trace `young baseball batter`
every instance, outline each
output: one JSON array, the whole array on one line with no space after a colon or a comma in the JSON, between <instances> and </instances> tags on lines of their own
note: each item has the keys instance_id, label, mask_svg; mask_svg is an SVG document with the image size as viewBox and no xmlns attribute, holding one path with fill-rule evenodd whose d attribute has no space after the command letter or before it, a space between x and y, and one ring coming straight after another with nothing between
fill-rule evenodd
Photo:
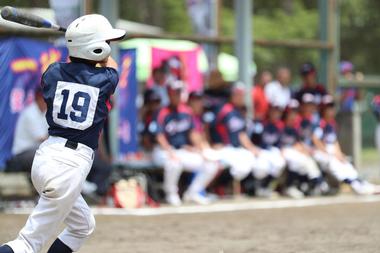
<instances>
[{"instance_id":1,"label":"young baseball batter","mask_svg":"<svg viewBox=\"0 0 380 253\"><path fill-rule=\"evenodd\" d=\"M49 138L41 144L35 156L32 168L32 181L40 197L37 205L16 239L0 247L0 253L35 253L40 252L47 242L56 235L62 223L67 226L53 243L47 253L66 253L78 251L84 242L95 229L95 220L88 206L81 195L81 188L92 165L94 152L98 145L98 138L110 108L108 101L118 82L117 64L110 57L111 49L108 42L122 38L126 35L124 30L113 29L107 18L100 15L94 14L80 17L71 23L65 35L71 63L53 63L42 76L43 95L47 106L46 118L49 125Z\"/></svg>"}]
</instances>

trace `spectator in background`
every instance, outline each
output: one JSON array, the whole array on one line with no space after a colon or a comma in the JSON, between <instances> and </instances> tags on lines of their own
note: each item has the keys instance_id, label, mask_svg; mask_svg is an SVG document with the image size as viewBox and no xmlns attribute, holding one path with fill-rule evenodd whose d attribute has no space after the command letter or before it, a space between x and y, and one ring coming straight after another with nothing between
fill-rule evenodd
<instances>
[{"instance_id":1,"label":"spectator in background","mask_svg":"<svg viewBox=\"0 0 380 253\"><path fill-rule=\"evenodd\" d=\"M341 94L340 101L340 110L343 111L348 112L352 112L354 107L355 101L358 101L360 98L360 96L358 88L352 87L349 87L345 88L341 88L340 90ZM355 81L356 78L353 72L354 68L354 66L351 62L347 61L342 61L340 64L340 69L341 77L346 81Z\"/></svg>"},{"instance_id":2,"label":"spectator in background","mask_svg":"<svg viewBox=\"0 0 380 253\"><path fill-rule=\"evenodd\" d=\"M167 92L166 83L167 85L167 79L166 72L164 68L165 67L161 67L153 69L152 73L153 83L152 90L159 95L161 101L161 105L163 106L167 106L169 103L169 98Z\"/></svg>"},{"instance_id":3,"label":"spectator in background","mask_svg":"<svg viewBox=\"0 0 380 253\"><path fill-rule=\"evenodd\" d=\"M313 95L315 99L315 102L319 105L321 102L323 96L327 94L325 87L317 82L317 74L316 69L313 64L309 63L306 63L302 65L300 69L300 73L303 83L299 91L296 93L295 97L301 104L302 102L303 94L308 93Z\"/></svg>"},{"instance_id":4,"label":"spectator in background","mask_svg":"<svg viewBox=\"0 0 380 253\"><path fill-rule=\"evenodd\" d=\"M11 172L29 172L31 168L35 153L39 146L48 136L48 126L45 118L45 114L47 109L46 104L43 98L42 91L39 87L35 92L35 101L25 108L19 115L16 127L12 149L12 153L13 157L8 161L6 171Z\"/></svg>"},{"instance_id":5,"label":"spectator in background","mask_svg":"<svg viewBox=\"0 0 380 253\"><path fill-rule=\"evenodd\" d=\"M281 67L277 69L276 76L276 80L271 82L266 85L265 90L265 94L269 103L271 104L275 104L279 106L283 109L286 107L289 102L291 98L291 91L289 86L291 79L291 75L290 70L286 67Z\"/></svg>"},{"instance_id":6,"label":"spectator in background","mask_svg":"<svg viewBox=\"0 0 380 253\"><path fill-rule=\"evenodd\" d=\"M268 83L272 81L273 78L271 73L269 71L265 70L260 74L258 82L255 84L252 90L252 100L254 104L254 115L255 119L259 120L263 120L267 113L268 109L268 102L267 98L265 94L265 88Z\"/></svg>"}]
</instances>

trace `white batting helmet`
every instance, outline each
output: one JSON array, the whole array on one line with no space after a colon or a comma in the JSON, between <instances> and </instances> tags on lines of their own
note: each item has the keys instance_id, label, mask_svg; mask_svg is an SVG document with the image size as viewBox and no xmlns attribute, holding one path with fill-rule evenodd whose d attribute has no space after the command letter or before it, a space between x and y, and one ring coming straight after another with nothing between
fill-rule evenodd
<instances>
[{"instance_id":1,"label":"white batting helmet","mask_svg":"<svg viewBox=\"0 0 380 253\"><path fill-rule=\"evenodd\" d=\"M72 22L67 29L65 35L66 41L70 56L95 61L102 61L110 55L111 49L107 41L122 39L125 35L126 31L118 29L114 29L108 20L104 16L97 14L92 14L80 17Z\"/></svg>"}]
</instances>

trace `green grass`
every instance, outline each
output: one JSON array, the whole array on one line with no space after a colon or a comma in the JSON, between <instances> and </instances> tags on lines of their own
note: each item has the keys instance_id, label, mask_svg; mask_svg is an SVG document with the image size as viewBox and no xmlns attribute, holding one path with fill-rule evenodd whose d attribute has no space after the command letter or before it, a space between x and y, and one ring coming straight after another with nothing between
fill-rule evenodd
<instances>
[{"instance_id":1,"label":"green grass","mask_svg":"<svg viewBox=\"0 0 380 253\"><path fill-rule=\"evenodd\" d=\"M362 151L362 163L365 164L376 164L376 163L380 164L380 155L379 151L375 148L364 148Z\"/></svg>"}]
</instances>

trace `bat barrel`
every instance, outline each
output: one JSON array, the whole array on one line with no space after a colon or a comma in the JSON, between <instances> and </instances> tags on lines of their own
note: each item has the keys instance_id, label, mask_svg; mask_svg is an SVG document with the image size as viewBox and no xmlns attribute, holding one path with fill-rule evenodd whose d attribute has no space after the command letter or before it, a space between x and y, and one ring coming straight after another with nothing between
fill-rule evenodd
<instances>
[{"instance_id":1,"label":"bat barrel","mask_svg":"<svg viewBox=\"0 0 380 253\"><path fill-rule=\"evenodd\" d=\"M43 18L9 6L7 6L1 9L1 16L6 20L33 27L41 28L48 28L64 32L67 30L64 28L62 28L55 24L53 24L49 21Z\"/></svg>"}]
</instances>

